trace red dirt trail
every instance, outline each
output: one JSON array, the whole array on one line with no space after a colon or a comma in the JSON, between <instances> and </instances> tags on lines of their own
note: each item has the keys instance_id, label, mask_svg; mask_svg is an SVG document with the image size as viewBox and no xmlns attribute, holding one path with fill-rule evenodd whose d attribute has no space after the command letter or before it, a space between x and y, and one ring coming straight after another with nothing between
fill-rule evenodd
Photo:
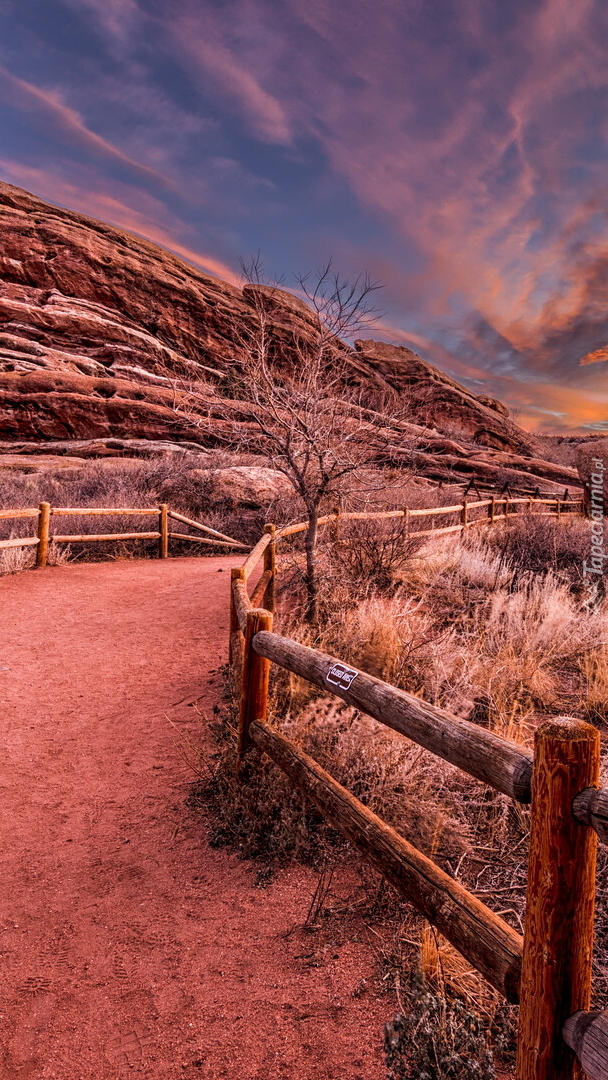
<instances>
[{"instance_id":1,"label":"red dirt trail","mask_svg":"<svg viewBox=\"0 0 608 1080\"><path fill-rule=\"evenodd\" d=\"M222 686L217 670L226 657L230 558L185 558L165 561L128 561L47 568L1 579L0 686L2 690L0 786L2 905L0 910L2 1075L7 1080L117 1080L140 1073L150 1080L237 1077L241 1080L383 1080L381 1031L392 1005L369 992L353 998L354 987L373 976L373 949L347 934L331 945L302 930L317 879L312 871L297 867L281 872L264 891L254 886L257 868L229 851L209 848L203 822L184 805L193 776L180 755L178 730L200 742L203 731L192 702L208 716Z\"/></svg>"}]
</instances>

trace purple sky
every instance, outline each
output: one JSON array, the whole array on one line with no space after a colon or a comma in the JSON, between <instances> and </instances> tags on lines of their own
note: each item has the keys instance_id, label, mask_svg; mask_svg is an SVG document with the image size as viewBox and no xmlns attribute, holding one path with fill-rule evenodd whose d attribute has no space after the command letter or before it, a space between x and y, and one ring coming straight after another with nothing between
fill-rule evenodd
<instances>
[{"instance_id":1,"label":"purple sky","mask_svg":"<svg viewBox=\"0 0 608 1080\"><path fill-rule=\"evenodd\" d=\"M517 409L525 426L557 430L608 431L608 28L608 3L598 0L288 0L0 0L0 177L47 199L144 234L210 272L235 280L240 260L260 251L268 272L293 287L293 275L319 267L330 256L347 277L366 269L385 285L381 302L387 313L373 336L408 345L478 392L495 394Z\"/></svg>"}]
</instances>

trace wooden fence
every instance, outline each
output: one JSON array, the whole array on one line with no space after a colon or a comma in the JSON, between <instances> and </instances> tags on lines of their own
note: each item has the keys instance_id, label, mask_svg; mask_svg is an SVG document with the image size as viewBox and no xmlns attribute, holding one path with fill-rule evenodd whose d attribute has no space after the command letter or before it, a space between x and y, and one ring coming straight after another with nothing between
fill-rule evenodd
<instances>
[{"instance_id":1,"label":"wooden fence","mask_svg":"<svg viewBox=\"0 0 608 1080\"><path fill-rule=\"evenodd\" d=\"M10 519L37 519L37 531L35 536L11 538L0 541L0 549L19 547L36 546L36 567L47 566L49 543L79 543L158 539L158 551L160 559L169 557L169 540L236 549L246 549L247 546L222 533L172 510L165 504L150 508L137 508L53 507L47 502L41 502L38 508L0 510L0 521ZM54 517L119 516L153 516L158 522L157 528L152 531L94 534L69 534L51 533L51 522ZM179 522L206 534L202 537L182 532L170 531L170 521Z\"/></svg>"},{"instance_id":2,"label":"wooden fence","mask_svg":"<svg viewBox=\"0 0 608 1080\"><path fill-rule=\"evenodd\" d=\"M596 842L608 843L608 790L599 787L600 737L596 728L576 718L558 717L539 726L533 752L323 653L273 633L277 542L308 528L302 523L278 530L270 524L243 564L232 570L230 609L230 658L241 689L238 744L239 764L251 745L266 753L325 817L414 905L509 1002L520 1004L516 1080L608 1080L608 1012L590 1012ZM322 691L334 695L512 799L531 806L531 830L525 924L523 936L352 795L323 768L267 722L268 687L271 662L305 679ZM510 503L530 503L530 499L492 499L429 510L393 511L370 515L333 513L320 522L460 512L460 524L419 534L450 532L477 523L467 515L475 507L489 507L487 521L493 522L500 502L508 518ZM246 584L261 559L264 567L251 596ZM556 516L564 510L554 498Z\"/></svg>"},{"instance_id":3,"label":"wooden fence","mask_svg":"<svg viewBox=\"0 0 608 1080\"><path fill-rule=\"evenodd\" d=\"M38 507L0 510L0 520L37 519L36 535L0 540L0 549L36 546L36 567L47 566L49 543L83 543L158 539L159 558L169 557L169 540L246 550L246 545L226 535L170 509L167 504L146 508L113 507L109 508L81 507L54 507L47 502L41 502ZM512 497L508 495L471 502L465 496L460 504L427 509L403 509L374 513L343 513L338 510L319 519L319 524L369 518L378 519L403 518L409 531L411 518L458 513L460 523L441 528L433 528L415 533L422 537L462 530L473 525L507 519L520 508L530 509L539 514L559 517L567 513L581 513L583 508L582 499L571 499L565 491L564 497L546 496ZM156 518L157 528L152 531L94 534L69 534L51 533L52 517L107 516L147 516ZM170 530L170 521L179 522L208 535L203 537ZM305 522L283 528L277 535L277 540L306 530ZM487 515L470 518L471 511L486 507ZM253 558L252 567L257 561L257 544L244 566ZM256 601L263 601L265 593L258 588L259 596ZM537 508L546 505L555 509L543 511ZM274 572L274 563L264 572Z\"/></svg>"}]
</instances>

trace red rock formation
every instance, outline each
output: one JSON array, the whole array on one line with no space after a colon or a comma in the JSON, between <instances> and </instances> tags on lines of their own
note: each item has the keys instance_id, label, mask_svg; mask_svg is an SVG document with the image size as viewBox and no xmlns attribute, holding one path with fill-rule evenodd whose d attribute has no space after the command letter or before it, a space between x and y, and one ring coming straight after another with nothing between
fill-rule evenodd
<instances>
[{"instance_id":1,"label":"red rock formation","mask_svg":"<svg viewBox=\"0 0 608 1080\"><path fill-rule=\"evenodd\" d=\"M49 442L60 442L68 455L73 441L124 439L212 445L229 441L235 419L247 422L242 406L222 396L223 381L236 343L255 328L256 305L263 304L270 320L275 358L288 358L294 342L315 332L316 316L300 299L282 290L253 285L241 289L200 272L154 244L106 224L48 204L18 188L0 183L0 440L29 442L33 453ZM373 341L360 341L354 350L336 342L352 364L353 382L359 384L372 409L386 392L407 403L413 422L395 429L396 458L405 444L418 451L418 469L443 477L498 474L505 468L571 485L577 481L575 471L533 460L541 457L536 441L508 418L508 410L497 400L473 394L409 350ZM205 404L213 423L195 427L175 410L176 390L167 376L188 376L207 383ZM481 453L469 449L446 444L445 434L474 444Z\"/></svg>"},{"instance_id":2,"label":"red rock formation","mask_svg":"<svg viewBox=\"0 0 608 1080\"><path fill-rule=\"evenodd\" d=\"M395 391L406 401L414 416L423 419L428 425L470 440L478 445L501 450L533 455L537 451L536 440L509 419L508 409L501 402L486 396L478 396L457 383L408 348L369 340L359 340L354 343L358 354L355 362L358 369L368 382L374 381L384 388Z\"/></svg>"}]
</instances>

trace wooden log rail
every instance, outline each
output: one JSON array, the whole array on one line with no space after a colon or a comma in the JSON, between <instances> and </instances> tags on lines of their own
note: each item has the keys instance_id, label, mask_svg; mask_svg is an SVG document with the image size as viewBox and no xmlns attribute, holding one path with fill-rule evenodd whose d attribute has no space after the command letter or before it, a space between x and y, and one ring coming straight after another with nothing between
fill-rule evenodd
<instances>
[{"instance_id":1,"label":"wooden log rail","mask_svg":"<svg viewBox=\"0 0 608 1080\"><path fill-rule=\"evenodd\" d=\"M0 510L0 520L14 520L31 517L39 519L38 535L0 540L0 548L38 546L37 566L46 565L49 542L67 543L107 542L113 540L159 539L160 557L168 557L168 540L247 550L246 545L212 528L168 508L164 517L162 507L144 508L51 507L48 503L41 503L38 508L11 509ZM445 507L408 509L367 513L336 512L319 518L319 525L348 520L379 520L403 517L409 523L410 518L456 513L460 513L461 520L459 524L425 530L417 530L411 534L423 537L459 531L478 524L494 522L508 516L508 510L516 504L539 505L554 505L556 510L545 512L560 518L565 511L582 512L582 500L561 500L557 498L492 498ZM50 518L57 516L89 516L119 515L159 515L159 531L112 534L103 533L93 534L74 533L50 535ZM245 579L249 577L266 548L271 544L273 566L276 541L306 531L307 523L298 523L264 535L249 554L245 563ZM168 531L167 519L179 522L206 534L206 537L196 537L184 532ZM487 517L468 518L468 511L484 507L488 509ZM274 571L266 586L269 606L274 587ZM496 509L504 506L504 514L496 515Z\"/></svg>"},{"instance_id":2,"label":"wooden log rail","mask_svg":"<svg viewBox=\"0 0 608 1080\"><path fill-rule=\"evenodd\" d=\"M458 504L429 508L404 509L373 512L334 512L320 517L318 522L319 526L338 521L377 520L386 520L400 518L408 519L419 517L458 513L462 515L466 505L467 514L472 509L487 508L487 515L471 520L462 521L457 525L447 527L445 531L455 531L471 525L483 523L492 523L510 516L508 512L513 506L526 504L530 508L541 505L553 505L555 510L545 512L539 516L554 516L561 517L564 512L582 513L583 507L582 499L566 500L558 498L505 497L501 498L492 497L474 502L464 501ZM278 540L306 531L307 523L301 522L278 529L276 536ZM411 535L430 535L443 531L437 528L422 532L417 531ZM503 507L505 512L501 515L496 513L498 507Z\"/></svg>"},{"instance_id":3,"label":"wooden log rail","mask_svg":"<svg viewBox=\"0 0 608 1080\"><path fill-rule=\"evenodd\" d=\"M136 539L140 540L149 539L158 539L161 534L157 531L152 532L115 533L95 534L54 534L50 537L51 541L60 543L87 542L102 542L116 540L127 540Z\"/></svg>"},{"instance_id":4,"label":"wooden log rail","mask_svg":"<svg viewBox=\"0 0 608 1080\"><path fill-rule=\"evenodd\" d=\"M325 691L336 696L497 790L523 803L530 803L533 754L518 745L495 735L491 732L348 665L336 658L273 633L264 632L256 635L251 644L255 652Z\"/></svg>"},{"instance_id":5,"label":"wooden log rail","mask_svg":"<svg viewBox=\"0 0 608 1080\"><path fill-rule=\"evenodd\" d=\"M589 1080L605 1080L608 1075L608 1009L601 1012L579 1011L569 1018L563 1028L563 1037L580 1062Z\"/></svg>"},{"instance_id":6,"label":"wooden log rail","mask_svg":"<svg viewBox=\"0 0 608 1080\"><path fill-rule=\"evenodd\" d=\"M227 546L247 550L247 545L237 541L232 538L205 525L169 509L168 514L169 518L178 521L218 539L225 542ZM187 536L187 534L171 534L176 538L193 540L197 538Z\"/></svg>"},{"instance_id":7,"label":"wooden log rail","mask_svg":"<svg viewBox=\"0 0 608 1080\"><path fill-rule=\"evenodd\" d=\"M336 528L345 521L404 519L408 528L408 535L423 537L448 534L481 524L493 524L508 517L508 510L515 504L530 506L550 504L556 506L555 515L560 517L564 509L582 512L582 501L545 497L491 497L470 503L465 497L462 503L432 508L401 509L375 512L343 512L339 509L319 518L319 526L331 524ZM265 526L264 534L249 553L238 574L233 573L230 598L231 614L231 627L229 637L229 656L240 662L243 654L247 612L262 603L268 610L274 610L276 543L307 530L307 522L300 522L277 529L273 523ZM410 518L456 513L460 515L460 523L437 528L409 531ZM265 570L250 597L246 583L263 556ZM469 511L486 507L488 515L469 519ZM499 507L504 507L504 515L496 514ZM179 515L174 515L180 520L193 524Z\"/></svg>"},{"instance_id":8,"label":"wooden log rail","mask_svg":"<svg viewBox=\"0 0 608 1080\"><path fill-rule=\"evenodd\" d=\"M521 968L522 938L511 927L407 841L338 783L310 757L295 747L289 740L260 720L254 720L249 724L248 735L251 742L275 761L299 790L314 802L327 820L335 827L405 896L410 900L509 1001L517 1002Z\"/></svg>"},{"instance_id":9,"label":"wooden log rail","mask_svg":"<svg viewBox=\"0 0 608 1080\"><path fill-rule=\"evenodd\" d=\"M378 679L318 650L266 631L258 633L252 641L253 651L356 708L498 791L523 804L529 804L532 799L533 754L519 745ZM590 826L602 842L608 843L608 790L582 785L572 802L572 816L578 823Z\"/></svg>"},{"instance_id":10,"label":"wooden log rail","mask_svg":"<svg viewBox=\"0 0 608 1080\"><path fill-rule=\"evenodd\" d=\"M544 723L537 731L534 754L319 652L263 629L270 612L247 610L239 733L239 758L251 744L267 754L340 832L511 1002L520 1002L517 1080L578 1080L582 1075L577 1056L592 1080L608 1079L608 1014L589 1013L597 836L605 840L608 791L597 788L600 759L600 732L581 720L565 717ZM500 791L523 802L533 801L525 933L523 939L494 913L338 784L320 765L266 723L268 668L260 676L259 659L273 662L340 698ZM234 583L246 587L242 577ZM250 687L256 687L253 703Z\"/></svg>"}]
</instances>

